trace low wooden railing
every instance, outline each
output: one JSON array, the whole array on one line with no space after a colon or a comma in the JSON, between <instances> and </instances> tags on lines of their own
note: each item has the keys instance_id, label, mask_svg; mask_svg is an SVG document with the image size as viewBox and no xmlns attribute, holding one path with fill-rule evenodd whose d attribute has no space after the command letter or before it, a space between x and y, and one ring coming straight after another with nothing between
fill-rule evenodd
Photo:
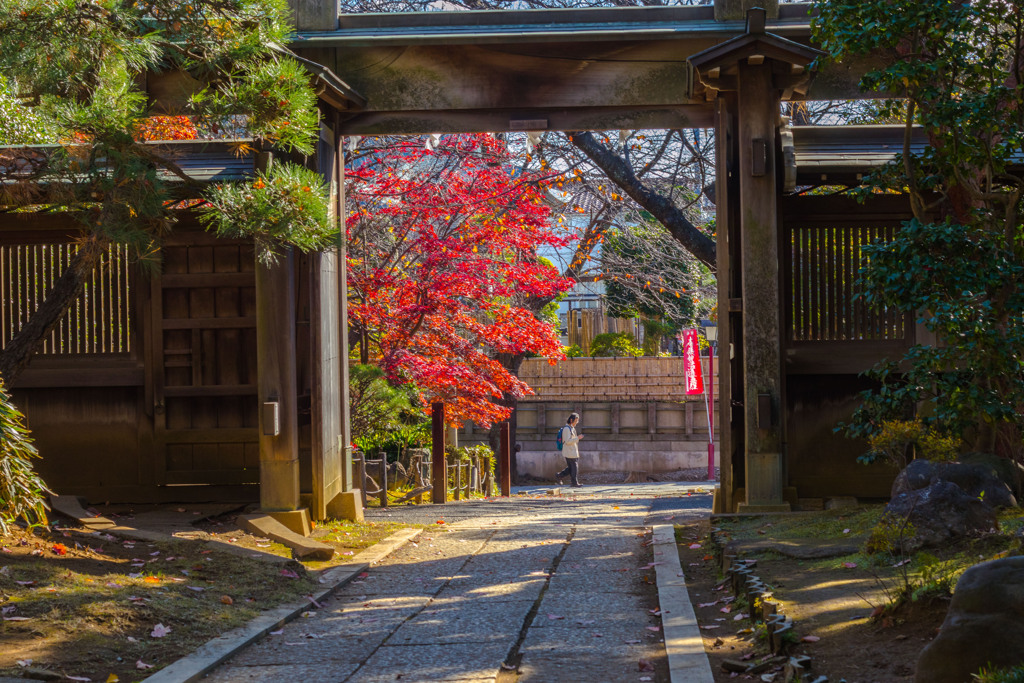
<instances>
[{"instance_id":1,"label":"low wooden railing","mask_svg":"<svg viewBox=\"0 0 1024 683\"><path fill-rule=\"evenodd\" d=\"M396 462L388 463L385 457L369 458L357 451L353 458L356 482L360 485L363 507L372 498L376 498L381 507L413 501L423 503L423 494L433 490L433 464L430 454L416 454L411 456L409 466L405 467ZM493 469L493 456L476 456L469 459L446 457L445 468L445 483L452 500L469 499L473 493L492 496L495 488ZM389 482L396 484L403 483L413 487L400 498L391 502L388 497Z\"/></svg>"}]
</instances>

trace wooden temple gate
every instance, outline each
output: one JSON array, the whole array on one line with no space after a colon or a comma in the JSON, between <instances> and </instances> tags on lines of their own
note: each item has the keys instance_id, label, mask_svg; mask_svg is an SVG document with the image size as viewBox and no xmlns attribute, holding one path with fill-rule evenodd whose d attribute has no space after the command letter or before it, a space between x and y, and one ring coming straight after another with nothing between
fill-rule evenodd
<instances>
[{"instance_id":1,"label":"wooden temple gate","mask_svg":"<svg viewBox=\"0 0 1024 683\"><path fill-rule=\"evenodd\" d=\"M718 264L722 403L722 510L785 510L801 498L834 495L884 495L886 473L855 469L856 446L831 433L836 420L848 415L862 382L857 373L915 339L910 322L870 315L858 304L852 284L862 244L894 230L907 213L903 197L884 197L859 206L846 199L803 196L797 186L848 185L898 151L890 130L788 129L779 114L785 100L857 97L858 65L830 65L813 75L808 5L719 0L707 6L340 16L337 2L292 1L300 33L295 48L319 86L324 122L318 153L309 161L330 181L337 208L342 205L342 135L660 128L715 128L717 137ZM255 262L248 244L218 240L198 231L188 217L165 244L160 274L140 272L112 258L107 284L79 307L93 311L83 318L110 332L102 349L44 352L14 388L47 459L41 470L62 491L101 500L246 499L258 494L264 509L286 513L308 507L315 518L341 513L354 496L348 448L344 249L303 256L288 253L272 268ZM5 309L3 336L36 294L20 293L9 303L13 263L40 274L48 267L39 260L19 260L23 251L68 242L75 236L60 220L7 216L0 223ZM206 180L231 176L233 167L254 159L209 158L209 147L181 148ZM154 99L174 88L173 78L150 78Z\"/></svg>"}]
</instances>

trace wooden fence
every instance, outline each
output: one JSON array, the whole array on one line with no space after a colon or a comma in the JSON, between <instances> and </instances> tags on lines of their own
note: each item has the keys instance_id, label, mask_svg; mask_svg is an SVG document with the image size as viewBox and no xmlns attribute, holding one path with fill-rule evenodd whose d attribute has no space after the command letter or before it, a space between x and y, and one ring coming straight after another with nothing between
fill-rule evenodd
<instances>
[{"instance_id":1,"label":"wooden fence","mask_svg":"<svg viewBox=\"0 0 1024 683\"><path fill-rule=\"evenodd\" d=\"M635 402L662 401L704 401L700 395L688 396L684 393L685 373L683 357L642 357L638 358L575 358L551 364L545 359L527 359L520 369L519 377L533 389L536 394L526 397L521 401L596 402L618 401ZM709 359L703 357L702 365L706 380ZM718 363L716 358L715 367L716 381L715 394L718 394L717 379Z\"/></svg>"}]
</instances>

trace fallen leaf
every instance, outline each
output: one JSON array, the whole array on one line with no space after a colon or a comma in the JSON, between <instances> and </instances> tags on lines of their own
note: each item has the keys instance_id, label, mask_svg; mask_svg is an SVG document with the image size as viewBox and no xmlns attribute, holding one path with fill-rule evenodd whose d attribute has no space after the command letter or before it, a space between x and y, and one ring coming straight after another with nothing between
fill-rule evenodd
<instances>
[{"instance_id":1,"label":"fallen leaf","mask_svg":"<svg viewBox=\"0 0 1024 683\"><path fill-rule=\"evenodd\" d=\"M641 640L625 640L624 642L627 644L638 644L642 642Z\"/></svg>"},{"instance_id":2,"label":"fallen leaf","mask_svg":"<svg viewBox=\"0 0 1024 683\"><path fill-rule=\"evenodd\" d=\"M850 533L851 529L847 529L849 528L845 529L844 529L842 533L845 534L846 534Z\"/></svg>"},{"instance_id":3,"label":"fallen leaf","mask_svg":"<svg viewBox=\"0 0 1024 683\"><path fill-rule=\"evenodd\" d=\"M552 614L548 614L548 618L551 620L561 620L565 618L564 616L560 615Z\"/></svg>"},{"instance_id":4,"label":"fallen leaf","mask_svg":"<svg viewBox=\"0 0 1024 683\"><path fill-rule=\"evenodd\" d=\"M192 586L187 586L188 589L198 592L202 592L206 590L204 587Z\"/></svg>"},{"instance_id":5,"label":"fallen leaf","mask_svg":"<svg viewBox=\"0 0 1024 683\"><path fill-rule=\"evenodd\" d=\"M855 568L859 565L853 562L843 562L843 567L850 569Z\"/></svg>"},{"instance_id":6,"label":"fallen leaf","mask_svg":"<svg viewBox=\"0 0 1024 683\"><path fill-rule=\"evenodd\" d=\"M699 549L703 546L699 543L693 543L688 546L691 550Z\"/></svg>"},{"instance_id":7,"label":"fallen leaf","mask_svg":"<svg viewBox=\"0 0 1024 683\"><path fill-rule=\"evenodd\" d=\"M11 617L3 617L3 621L8 621L17 622L28 621L29 619L28 617L16 616Z\"/></svg>"},{"instance_id":8,"label":"fallen leaf","mask_svg":"<svg viewBox=\"0 0 1024 683\"><path fill-rule=\"evenodd\" d=\"M18 660L17 659L16 664L21 667L27 667L31 665L33 661L32 659L26 659L24 660Z\"/></svg>"},{"instance_id":9,"label":"fallen leaf","mask_svg":"<svg viewBox=\"0 0 1024 683\"><path fill-rule=\"evenodd\" d=\"M223 604L228 605L233 605L233 600L230 596L226 595L222 595L220 598L220 602Z\"/></svg>"},{"instance_id":10,"label":"fallen leaf","mask_svg":"<svg viewBox=\"0 0 1024 683\"><path fill-rule=\"evenodd\" d=\"M149 669L154 667L154 665L148 664L144 662L141 659L136 661L135 665L137 670L144 670Z\"/></svg>"},{"instance_id":11,"label":"fallen leaf","mask_svg":"<svg viewBox=\"0 0 1024 683\"><path fill-rule=\"evenodd\" d=\"M157 577L150 575L148 575L144 577L144 581L148 583L160 583L160 579Z\"/></svg>"},{"instance_id":12,"label":"fallen leaf","mask_svg":"<svg viewBox=\"0 0 1024 683\"><path fill-rule=\"evenodd\" d=\"M156 638L161 638L165 636L172 631L169 627L165 627L162 623L158 623L153 629L149 636Z\"/></svg>"},{"instance_id":13,"label":"fallen leaf","mask_svg":"<svg viewBox=\"0 0 1024 683\"><path fill-rule=\"evenodd\" d=\"M283 569L280 571L280 575L289 578L295 579L299 578L297 573L293 571L287 569Z\"/></svg>"},{"instance_id":14,"label":"fallen leaf","mask_svg":"<svg viewBox=\"0 0 1024 683\"><path fill-rule=\"evenodd\" d=\"M812 643L820 641L820 637L812 635L806 635L801 638L801 642L805 642Z\"/></svg>"},{"instance_id":15,"label":"fallen leaf","mask_svg":"<svg viewBox=\"0 0 1024 683\"><path fill-rule=\"evenodd\" d=\"M658 626L647 626L646 629L653 632L660 632L661 628Z\"/></svg>"},{"instance_id":16,"label":"fallen leaf","mask_svg":"<svg viewBox=\"0 0 1024 683\"><path fill-rule=\"evenodd\" d=\"M77 681L87 682L91 682L92 679L87 677L82 677L66 675L65 678L66 680Z\"/></svg>"},{"instance_id":17,"label":"fallen leaf","mask_svg":"<svg viewBox=\"0 0 1024 683\"><path fill-rule=\"evenodd\" d=\"M709 625L702 625L701 624L700 629L704 630L708 630L720 628L720 625L716 624L711 624Z\"/></svg>"},{"instance_id":18,"label":"fallen leaf","mask_svg":"<svg viewBox=\"0 0 1024 683\"><path fill-rule=\"evenodd\" d=\"M654 671L655 669L654 665L649 661L641 658L638 662L638 671Z\"/></svg>"},{"instance_id":19,"label":"fallen leaf","mask_svg":"<svg viewBox=\"0 0 1024 683\"><path fill-rule=\"evenodd\" d=\"M105 683L119 683L120 681L119 677L115 674L109 674L107 679L106 679Z\"/></svg>"}]
</instances>

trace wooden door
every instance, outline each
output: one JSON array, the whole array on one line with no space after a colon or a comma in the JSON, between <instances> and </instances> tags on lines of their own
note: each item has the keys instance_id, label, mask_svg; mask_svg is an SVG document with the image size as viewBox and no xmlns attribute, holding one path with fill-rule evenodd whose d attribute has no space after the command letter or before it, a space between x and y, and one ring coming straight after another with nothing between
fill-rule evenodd
<instances>
[{"instance_id":1,"label":"wooden door","mask_svg":"<svg viewBox=\"0 0 1024 683\"><path fill-rule=\"evenodd\" d=\"M154 425L155 479L159 485L214 484L258 484L259 472L256 351L256 314L253 248L251 243L216 239L207 233L179 231L169 238L162 250L162 271L152 277L150 359Z\"/></svg>"}]
</instances>

